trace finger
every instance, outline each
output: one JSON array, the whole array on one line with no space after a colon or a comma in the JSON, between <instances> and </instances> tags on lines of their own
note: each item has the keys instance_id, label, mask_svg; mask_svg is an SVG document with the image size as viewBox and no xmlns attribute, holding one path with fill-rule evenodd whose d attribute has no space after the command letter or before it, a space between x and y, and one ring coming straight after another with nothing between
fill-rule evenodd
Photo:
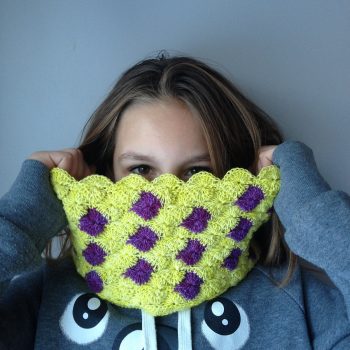
<instances>
[{"instance_id":1,"label":"finger","mask_svg":"<svg viewBox=\"0 0 350 350\"><path fill-rule=\"evenodd\" d=\"M88 166L89 171L88 169L89 172L89 175L97 173L96 172L96 166L93 164L89 165Z\"/></svg>"},{"instance_id":2,"label":"finger","mask_svg":"<svg viewBox=\"0 0 350 350\"><path fill-rule=\"evenodd\" d=\"M72 176L73 176L78 180L80 180L87 176L91 175L92 173L90 168L86 162L83 155L82 151L79 149L68 149L67 151L72 154L73 158L73 165Z\"/></svg>"},{"instance_id":3,"label":"finger","mask_svg":"<svg viewBox=\"0 0 350 350\"><path fill-rule=\"evenodd\" d=\"M77 149L71 149L70 148L69 153L72 154L73 169L73 173L72 175L78 180L80 180L82 176L83 168L83 163L82 165L83 160L79 150Z\"/></svg>"},{"instance_id":4,"label":"finger","mask_svg":"<svg viewBox=\"0 0 350 350\"><path fill-rule=\"evenodd\" d=\"M65 152L67 160L67 162L70 162L70 174L74 177L76 178L79 177L79 170L80 166L79 161L79 155L76 148L68 148L63 150Z\"/></svg>"},{"instance_id":5,"label":"finger","mask_svg":"<svg viewBox=\"0 0 350 350\"><path fill-rule=\"evenodd\" d=\"M92 165L88 165L85 161L85 170L83 176L84 177L89 176L95 173L96 171L96 166Z\"/></svg>"},{"instance_id":6,"label":"finger","mask_svg":"<svg viewBox=\"0 0 350 350\"><path fill-rule=\"evenodd\" d=\"M81 150L77 149L77 158L79 167L77 175L78 179L81 179L85 177L90 175L91 173L90 169L85 160L83 154Z\"/></svg>"},{"instance_id":7,"label":"finger","mask_svg":"<svg viewBox=\"0 0 350 350\"><path fill-rule=\"evenodd\" d=\"M260 148L259 153L259 162L261 167L265 167L273 164L272 157L273 159L273 153L276 147L277 146L264 146Z\"/></svg>"},{"instance_id":8,"label":"finger","mask_svg":"<svg viewBox=\"0 0 350 350\"><path fill-rule=\"evenodd\" d=\"M262 167L262 164L260 159L258 160L257 169L258 174L259 173Z\"/></svg>"},{"instance_id":9,"label":"finger","mask_svg":"<svg viewBox=\"0 0 350 350\"><path fill-rule=\"evenodd\" d=\"M57 167L67 171L70 175L74 176L73 157L71 153L67 152L54 152L50 155Z\"/></svg>"}]
</instances>

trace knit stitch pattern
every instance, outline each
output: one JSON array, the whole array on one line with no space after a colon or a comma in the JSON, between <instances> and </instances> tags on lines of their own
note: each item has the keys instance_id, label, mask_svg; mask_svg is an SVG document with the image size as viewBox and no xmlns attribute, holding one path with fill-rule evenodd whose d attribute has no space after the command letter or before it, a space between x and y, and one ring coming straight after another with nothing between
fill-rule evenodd
<instances>
[{"instance_id":1,"label":"knit stitch pattern","mask_svg":"<svg viewBox=\"0 0 350 350\"><path fill-rule=\"evenodd\" d=\"M165 315L191 307L216 297L241 281L256 263L249 255L249 243L255 231L269 218L274 199L280 188L280 175L277 166L264 167L256 177L245 169L237 168L231 169L222 180L207 172L199 172L185 182L170 174L164 174L149 182L141 176L132 174L115 183L102 175L92 175L78 181L60 168L51 169L51 181L58 198L62 201L72 234L73 259L79 274L84 277L90 289L101 297L119 306L143 309L155 316Z\"/></svg>"}]
</instances>

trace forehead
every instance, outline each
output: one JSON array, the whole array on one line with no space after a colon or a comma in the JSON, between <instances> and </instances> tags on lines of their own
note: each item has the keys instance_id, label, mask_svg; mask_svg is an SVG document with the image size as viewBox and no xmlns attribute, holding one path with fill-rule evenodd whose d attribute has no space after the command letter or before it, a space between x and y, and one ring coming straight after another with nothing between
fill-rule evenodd
<instances>
[{"instance_id":1,"label":"forehead","mask_svg":"<svg viewBox=\"0 0 350 350\"><path fill-rule=\"evenodd\" d=\"M132 105L124 111L119 122L116 133L116 150L118 153L128 151L130 147L132 151L137 150L148 151L153 151L158 148L165 150L176 149L180 151L184 149L201 151L207 147L200 118L196 112L191 109L183 102L173 99L168 99L149 102L142 102Z\"/></svg>"}]
</instances>

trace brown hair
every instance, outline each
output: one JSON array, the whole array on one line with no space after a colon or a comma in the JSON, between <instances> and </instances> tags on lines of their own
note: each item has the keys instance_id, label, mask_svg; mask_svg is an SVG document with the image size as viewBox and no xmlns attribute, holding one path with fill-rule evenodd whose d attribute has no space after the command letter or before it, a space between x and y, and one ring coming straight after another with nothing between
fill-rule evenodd
<instances>
[{"instance_id":1,"label":"brown hair","mask_svg":"<svg viewBox=\"0 0 350 350\"><path fill-rule=\"evenodd\" d=\"M220 73L201 61L188 57L169 57L163 52L155 58L143 60L124 72L106 98L92 115L85 126L80 148L87 163L96 166L96 173L107 176L113 179L113 156L115 145L115 134L119 118L130 105L137 102L174 98L183 102L190 108L195 110L200 118L208 146L215 175L221 177L230 169L236 167L246 168L255 173L260 147L266 145L276 145L281 143L283 139L281 134L276 125L270 117L241 93L233 84ZM288 270L284 279L281 284L285 284L289 281L295 267L296 257L284 243L282 226L274 212L271 221L255 234L253 247L258 245L260 252L260 263L269 266L277 266L288 260Z\"/></svg>"}]
</instances>

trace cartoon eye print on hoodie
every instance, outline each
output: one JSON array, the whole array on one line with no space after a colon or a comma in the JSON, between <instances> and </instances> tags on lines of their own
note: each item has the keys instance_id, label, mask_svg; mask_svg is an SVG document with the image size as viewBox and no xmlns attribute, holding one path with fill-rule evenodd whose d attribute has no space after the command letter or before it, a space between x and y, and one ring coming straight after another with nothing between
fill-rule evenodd
<instances>
[{"instance_id":1,"label":"cartoon eye print on hoodie","mask_svg":"<svg viewBox=\"0 0 350 350\"><path fill-rule=\"evenodd\" d=\"M206 305L204 313L204 319L202 322L202 333L215 350L237 350L242 348L249 338L250 328L248 318L243 308L231 301L223 297L219 297L210 301Z\"/></svg>"},{"instance_id":2,"label":"cartoon eye print on hoodie","mask_svg":"<svg viewBox=\"0 0 350 350\"><path fill-rule=\"evenodd\" d=\"M102 300L93 293L78 294L69 302L59 322L61 329L67 338L73 342L82 345L88 344L93 342L100 338L104 333L108 324L109 312L106 302Z\"/></svg>"}]
</instances>

